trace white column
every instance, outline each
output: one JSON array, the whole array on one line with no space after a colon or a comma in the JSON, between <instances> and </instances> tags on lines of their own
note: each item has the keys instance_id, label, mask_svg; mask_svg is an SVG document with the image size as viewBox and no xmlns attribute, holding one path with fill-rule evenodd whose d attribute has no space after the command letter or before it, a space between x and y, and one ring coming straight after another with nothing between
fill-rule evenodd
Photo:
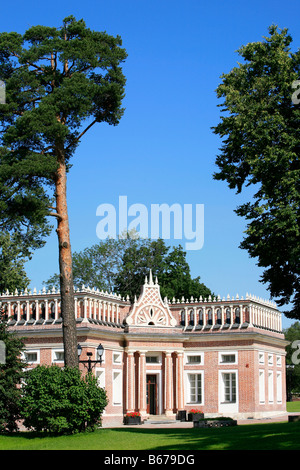
<instances>
[{"instance_id":1,"label":"white column","mask_svg":"<svg viewBox=\"0 0 300 470\"><path fill-rule=\"evenodd\" d=\"M164 386L165 398L165 414L168 415L172 415L173 413L173 396L172 371L172 353L166 350L165 355L165 382Z\"/></svg>"},{"instance_id":2,"label":"white column","mask_svg":"<svg viewBox=\"0 0 300 470\"><path fill-rule=\"evenodd\" d=\"M144 416L147 414L146 395L146 367L145 352L139 351L139 374L138 395L138 404L139 410L142 416Z\"/></svg>"},{"instance_id":3,"label":"white column","mask_svg":"<svg viewBox=\"0 0 300 470\"><path fill-rule=\"evenodd\" d=\"M20 307L20 301L17 301L17 320L19 323L20 319L20 314L21 316Z\"/></svg>"},{"instance_id":4,"label":"white column","mask_svg":"<svg viewBox=\"0 0 300 470\"><path fill-rule=\"evenodd\" d=\"M87 297L84 297L84 320L87 321L87 307L88 301Z\"/></svg>"},{"instance_id":5,"label":"white column","mask_svg":"<svg viewBox=\"0 0 300 470\"><path fill-rule=\"evenodd\" d=\"M38 299L35 300L36 316L36 321L40 319L39 303Z\"/></svg>"},{"instance_id":6,"label":"white column","mask_svg":"<svg viewBox=\"0 0 300 470\"><path fill-rule=\"evenodd\" d=\"M233 306L228 307L230 308L230 323L232 326L233 322Z\"/></svg>"},{"instance_id":7,"label":"white column","mask_svg":"<svg viewBox=\"0 0 300 470\"><path fill-rule=\"evenodd\" d=\"M29 321L30 317L30 309L29 300L26 300L26 321Z\"/></svg>"},{"instance_id":8,"label":"white column","mask_svg":"<svg viewBox=\"0 0 300 470\"><path fill-rule=\"evenodd\" d=\"M54 299L55 305L55 322L58 318L58 300L56 299Z\"/></svg>"},{"instance_id":9,"label":"white column","mask_svg":"<svg viewBox=\"0 0 300 470\"><path fill-rule=\"evenodd\" d=\"M176 406L177 410L183 410L184 408L184 393L183 372L183 353L181 352L177 352L176 355L176 386L175 384L176 390Z\"/></svg>"},{"instance_id":10,"label":"white column","mask_svg":"<svg viewBox=\"0 0 300 470\"><path fill-rule=\"evenodd\" d=\"M134 354L131 350L127 355L127 411L134 411L135 407L135 390L134 369Z\"/></svg>"}]
</instances>

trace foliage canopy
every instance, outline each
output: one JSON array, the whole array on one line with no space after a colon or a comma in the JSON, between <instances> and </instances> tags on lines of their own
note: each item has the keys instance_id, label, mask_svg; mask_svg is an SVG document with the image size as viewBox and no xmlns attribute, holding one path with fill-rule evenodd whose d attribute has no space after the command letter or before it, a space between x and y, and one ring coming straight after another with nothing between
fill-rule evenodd
<instances>
[{"instance_id":1,"label":"foliage canopy","mask_svg":"<svg viewBox=\"0 0 300 470\"><path fill-rule=\"evenodd\" d=\"M97 379L92 373L82 376L80 371L76 368L61 368L55 365L50 366L39 366L26 372L25 383L22 390L21 411L25 426L36 431L46 431L56 433L71 433L89 430L94 430L96 426L101 424L101 417L107 402L106 391L97 385Z\"/></svg>"},{"instance_id":2,"label":"foliage canopy","mask_svg":"<svg viewBox=\"0 0 300 470\"><path fill-rule=\"evenodd\" d=\"M0 34L0 76L6 86L6 102L0 106L0 229L10 233L16 232L22 235L26 247L30 246L29 236L33 236L36 244L41 243L50 230L48 215L55 216L57 224L60 276L61 303L63 314L63 333L66 365L78 367L72 272L72 258L68 212L66 184L71 158L84 135L97 123L105 122L111 125L118 125L124 111L121 105L124 94L125 80L121 66L127 55L121 44L121 38L87 28L85 22L71 16L64 18L62 27L32 26L23 35L13 32Z\"/></svg>"},{"instance_id":3,"label":"foliage canopy","mask_svg":"<svg viewBox=\"0 0 300 470\"><path fill-rule=\"evenodd\" d=\"M220 170L214 174L215 179L226 181L231 189L235 189L239 193L246 187L253 188L254 194L250 201L239 206L236 210L237 214L245 218L248 223L245 237L240 246L248 251L250 256L258 259L258 265L264 269L261 281L267 284L272 297L278 298L277 303L281 306L293 301L293 309L285 314L292 318L300 318L300 164L299 160L300 144L299 134L300 124L300 106L292 99L294 82L300 77L300 50L292 54L290 47L292 40L286 29L280 30L275 26L270 26L269 31L270 36L260 42L250 43L237 50L243 61L226 74L222 75L222 81L217 90L217 97L225 99L220 106L224 115L214 130L223 140L220 154L216 157L216 164Z\"/></svg>"}]
</instances>

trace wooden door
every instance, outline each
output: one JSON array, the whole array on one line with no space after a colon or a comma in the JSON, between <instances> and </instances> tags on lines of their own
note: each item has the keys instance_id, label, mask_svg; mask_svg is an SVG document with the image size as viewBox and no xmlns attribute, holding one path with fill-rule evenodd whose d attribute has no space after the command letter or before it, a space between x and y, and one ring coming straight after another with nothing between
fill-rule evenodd
<instances>
[{"instance_id":1,"label":"wooden door","mask_svg":"<svg viewBox=\"0 0 300 470\"><path fill-rule=\"evenodd\" d=\"M147 395L146 393L147 413L149 414L156 415L157 413L157 386L156 375L147 375L146 382L146 387Z\"/></svg>"}]
</instances>

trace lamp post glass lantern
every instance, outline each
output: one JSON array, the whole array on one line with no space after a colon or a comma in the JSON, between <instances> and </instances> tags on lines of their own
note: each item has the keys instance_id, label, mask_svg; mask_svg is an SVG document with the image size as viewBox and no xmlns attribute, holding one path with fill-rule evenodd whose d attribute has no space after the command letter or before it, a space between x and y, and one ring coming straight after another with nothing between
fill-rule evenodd
<instances>
[{"instance_id":1,"label":"lamp post glass lantern","mask_svg":"<svg viewBox=\"0 0 300 470\"><path fill-rule=\"evenodd\" d=\"M97 358L99 359L94 360L90 359L93 354L92 352L87 352L88 359L86 360L80 360L80 357L82 352L82 348L80 344L78 344L77 349L78 353L79 363L83 364L88 367L88 372L91 372L92 370L93 365L97 364L98 362L101 366L104 350L102 344L98 344L100 345L97 347Z\"/></svg>"}]
</instances>

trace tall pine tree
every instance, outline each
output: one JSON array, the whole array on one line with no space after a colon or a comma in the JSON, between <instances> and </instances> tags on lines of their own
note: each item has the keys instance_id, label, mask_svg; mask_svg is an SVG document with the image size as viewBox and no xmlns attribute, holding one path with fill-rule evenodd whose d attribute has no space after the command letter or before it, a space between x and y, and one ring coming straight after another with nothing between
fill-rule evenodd
<instances>
[{"instance_id":1,"label":"tall pine tree","mask_svg":"<svg viewBox=\"0 0 300 470\"><path fill-rule=\"evenodd\" d=\"M70 16L64 19L61 28L41 26L30 27L23 35L13 32L0 34L0 78L6 83L6 103L0 106L1 133L0 138L0 207L2 211L2 220L10 230L20 230L33 224L47 228L49 215L56 217L59 253L61 303L63 325L63 335L66 365L75 368L78 364L72 269L72 259L66 191L67 175L71 158L83 137L91 127L101 122L117 125L123 113L121 105L124 94L125 79L120 65L126 59L126 52L121 46L121 38L111 36L104 32L93 31L86 27L85 22Z\"/></svg>"}]
</instances>

